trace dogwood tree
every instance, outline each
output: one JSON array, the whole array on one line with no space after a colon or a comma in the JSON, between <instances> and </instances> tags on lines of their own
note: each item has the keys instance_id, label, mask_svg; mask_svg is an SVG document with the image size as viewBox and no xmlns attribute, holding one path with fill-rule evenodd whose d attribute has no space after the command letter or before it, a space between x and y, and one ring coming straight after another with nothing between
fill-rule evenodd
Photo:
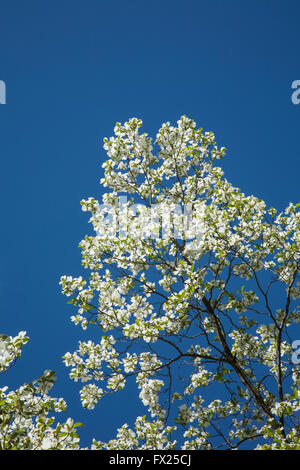
<instances>
[{"instance_id":1,"label":"dogwood tree","mask_svg":"<svg viewBox=\"0 0 300 470\"><path fill-rule=\"evenodd\" d=\"M80 341L77 351L65 353L64 360L73 381L82 381L81 400L85 408L92 409L107 395L122 391L127 381L136 378L137 397L145 407L145 415L136 417L134 425L123 424L115 438L107 442L93 441L93 449L237 449L241 447L256 449L300 449L297 415L300 405L300 370L297 366L297 355L292 343L300 317L298 299L300 295L299 270L299 204L290 203L282 214L254 196L247 196L227 180L217 162L225 156L225 148L216 146L214 134L196 128L195 122L183 116L174 128L169 122L162 125L154 141L140 130L143 121L133 118L124 124L116 123L113 137L103 140L108 157L103 166L105 174L100 183L107 189L100 202L92 197L81 202L83 211L90 211L94 233L85 237L80 244L84 266L90 273L85 277L61 276L62 291L76 308L71 317L72 321L83 328L98 328L99 340Z\"/></svg>"},{"instance_id":2,"label":"dogwood tree","mask_svg":"<svg viewBox=\"0 0 300 470\"><path fill-rule=\"evenodd\" d=\"M7 386L0 388L0 450L73 450L79 448L79 438L75 428L82 423L76 423L70 418L63 424L55 423L55 414L66 410L66 403L62 398L58 399L50 397L48 393L52 387L56 378L54 371L46 370L43 375L33 382L23 385L14 391L9 391ZM16 361L21 355L22 349L29 339L23 330L16 336L0 335L0 374L4 374Z\"/></svg>"}]
</instances>

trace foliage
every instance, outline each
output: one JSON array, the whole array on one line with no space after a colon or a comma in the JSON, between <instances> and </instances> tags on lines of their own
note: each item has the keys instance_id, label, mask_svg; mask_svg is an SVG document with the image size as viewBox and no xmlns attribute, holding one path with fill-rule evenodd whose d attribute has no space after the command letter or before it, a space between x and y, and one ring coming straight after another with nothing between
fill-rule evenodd
<instances>
[{"instance_id":1,"label":"foliage","mask_svg":"<svg viewBox=\"0 0 300 470\"><path fill-rule=\"evenodd\" d=\"M296 299L300 297L299 268L299 205L290 204L282 214L274 208L267 208L265 202L253 196L247 196L227 181L221 168L214 164L225 156L225 149L217 147L213 133L196 129L196 123L183 115L175 128L169 123L163 124L154 141L146 134L139 131L143 121L133 118L123 125L116 123L114 137L104 139L104 146L109 158L103 165L106 174L100 182L111 190L102 196L102 203L92 198L82 201L82 209L90 212L94 235L88 236L80 243L84 267L90 271L89 278L66 276L61 277L62 291L78 309L71 321L85 329L93 325L99 328L99 341L81 341L77 351L64 354L65 365L71 367L70 378L83 383L81 397L83 406L91 409L108 394L124 389L129 378L135 376L140 398L148 414L137 419L133 430L126 423L118 432L117 438L106 443L94 441L94 448L150 449L179 447L185 449L239 448L241 444L256 448L300 448L296 424L290 428L299 408L299 394L300 372L291 359L293 351L289 333L300 317ZM177 439L172 441L171 431L175 432Z\"/></svg>"},{"instance_id":2,"label":"foliage","mask_svg":"<svg viewBox=\"0 0 300 470\"><path fill-rule=\"evenodd\" d=\"M33 382L25 384L14 391L8 391L8 387L0 388L0 450L55 450L78 449L79 438L76 432L76 427L82 425L69 418L62 424L58 423L54 426L55 419L52 414L66 410L66 403L62 398L58 399L49 396L48 392L52 387L56 378L53 371L46 370L43 375ZM0 371L2 375L20 357L22 348L29 339L22 330L16 337L0 335Z\"/></svg>"},{"instance_id":3,"label":"foliage","mask_svg":"<svg viewBox=\"0 0 300 470\"><path fill-rule=\"evenodd\" d=\"M70 319L85 330L95 328L99 339L80 341L76 352L66 352L63 358L73 380L82 382L80 394L83 407L91 410L109 394L121 393L132 378L136 381L137 396L145 407L145 416L137 416L132 428L126 423L118 429L116 438L105 442L93 440L91 449L262 449L299 450L300 372L298 354L292 342L300 316L298 300L300 296L299 267L299 204L290 203L282 213L254 196L248 196L228 182L217 162L224 157L226 149L217 147L214 134L196 128L195 122L183 116L174 128L170 123L163 124L154 141L140 130L143 121L133 118L123 125L116 123L114 136L103 141L109 159L103 164L105 173L101 183L110 190L103 194L101 203L92 197L81 202L83 211L90 211L93 233L80 242L84 266L90 273L85 277L61 276L62 291L77 310ZM70 419L53 427L54 417L47 414L66 409L65 400L49 398L48 392L54 382L54 372L46 371L38 380L9 393L6 386L0 390L1 449L79 449L79 439L75 429L79 424ZM4 372L15 362L28 339L22 331L16 338L2 335L0 339L0 371Z\"/></svg>"}]
</instances>

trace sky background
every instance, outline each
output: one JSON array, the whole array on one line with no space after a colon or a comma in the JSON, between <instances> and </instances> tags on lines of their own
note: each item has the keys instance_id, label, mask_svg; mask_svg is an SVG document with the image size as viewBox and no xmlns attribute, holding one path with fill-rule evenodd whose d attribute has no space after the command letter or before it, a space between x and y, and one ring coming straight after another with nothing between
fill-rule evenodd
<instances>
[{"instance_id":1,"label":"sky background","mask_svg":"<svg viewBox=\"0 0 300 470\"><path fill-rule=\"evenodd\" d=\"M79 243L90 230L87 213L81 211L80 200L90 197L100 198L103 191L99 183L103 175L102 163L106 160L102 139L113 135L114 124L136 116L144 121L143 131L154 137L163 122L170 121L174 126L182 114L195 120L198 126L215 133L217 145L227 147L227 157L220 162L228 180L248 195L252 194L281 210L291 201L299 202L300 106L292 103L292 82L300 78L300 57L299 0L200 0L120 1L108 2L98 0L0 1L0 79L6 83L6 105L0 105L1 213L1 255L0 270L1 332L13 336L24 329L32 340L24 347L22 357L14 367L0 378L0 386L17 387L40 376L46 368L55 370L59 378L51 394L64 397L69 405L67 415L86 424L80 432L82 445L90 445L92 437L106 441L114 437L117 428L131 416L145 412L128 392L116 400L111 397L93 411L82 410L78 393L79 388L69 378L61 357L67 351L73 352L84 335L69 319L74 312L60 292L59 277L65 274L76 276L82 273Z\"/></svg>"}]
</instances>

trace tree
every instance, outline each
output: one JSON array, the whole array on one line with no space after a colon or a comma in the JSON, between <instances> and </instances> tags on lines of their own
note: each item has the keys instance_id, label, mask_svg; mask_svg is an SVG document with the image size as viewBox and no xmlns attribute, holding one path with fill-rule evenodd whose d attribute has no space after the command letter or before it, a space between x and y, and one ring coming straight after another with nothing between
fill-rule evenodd
<instances>
[{"instance_id":1,"label":"tree","mask_svg":"<svg viewBox=\"0 0 300 470\"><path fill-rule=\"evenodd\" d=\"M125 424L118 431L116 438L106 443L94 440L93 449L236 449L240 448L265 449L300 449L297 422L299 399L300 370L295 363L291 332L300 316L297 300L300 296L299 267L299 206L291 203L282 214L254 196L247 196L227 181L221 168L214 164L225 155L225 148L218 148L213 133L196 129L196 123L183 115L174 128L170 123L163 124L154 141L146 134L139 131L143 121L133 118L124 124L116 123L114 137L104 139L104 146L109 158L103 165L105 173L101 183L110 190L103 195L102 203L92 198L81 202L83 211L90 211L94 234L86 237L80 244L84 267L90 271L89 278L66 276L61 277L62 291L77 309L71 320L84 328L98 327L99 341L81 341L77 350L64 356L65 365L71 367L70 378L83 384L80 394L83 406L91 410L107 395L124 389L128 379L135 377L141 401L146 408L146 416L138 416L132 428Z\"/></svg>"},{"instance_id":2,"label":"tree","mask_svg":"<svg viewBox=\"0 0 300 470\"><path fill-rule=\"evenodd\" d=\"M54 428L55 419L54 415L66 409L66 403L62 398L58 399L50 397L48 393L52 387L56 378L54 371L46 370L43 375L31 383L25 384L14 391L7 391L8 387L0 387L0 450L54 450L79 449L79 439L76 429L82 423L76 423L69 417L64 424L57 423ZM16 337L5 335L0 335L0 374L4 374L16 361L21 355L22 347L30 340L22 330Z\"/></svg>"}]
</instances>

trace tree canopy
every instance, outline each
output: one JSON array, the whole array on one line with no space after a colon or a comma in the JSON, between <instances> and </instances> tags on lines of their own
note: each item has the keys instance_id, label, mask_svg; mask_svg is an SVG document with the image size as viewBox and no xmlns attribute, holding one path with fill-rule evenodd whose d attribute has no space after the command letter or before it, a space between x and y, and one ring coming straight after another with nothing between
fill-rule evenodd
<instances>
[{"instance_id":1,"label":"tree canopy","mask_svg":"<svg viewBox=\"0 0 300 470\"><path fill-rule=\"evenodd\" d=\"M80 242L83 264L89 273L86 277L61 276L62 291L76 309L70 320L84 329L98 328L99 340L80 341L77 351L66 353L63 358L72 380L83 382L80 394L83 407L92 409L107 395L122 391L128 380L136 379L137 399L145 406L145 414L137 417L132 427L125 423L117 432L115 439L104 442L94 439L91 448L96 449L300 449L298 426L300 370L292 341L296 323L300 320L298 299L300 295L299 268L299 204L291 204L281 213L253 195L247 196L227 180L222 169L217 164L225 155L225 148L217 146L214 134L197 128L193 120L182 115L175 128L168 122L162 125L154 140L145 133L139 132L143 121L133 118L124 124L116 123L113 137L104 139L104 147L108 155L101 184L108 189L99 201L92 197L81 202L82 210L91 212L90 221L94 231Z\"/></svg>"},{"instance_id":2,"label":"tree canopy","mask_svg":"<svg viewBox=\"0 0 300 470\"><path fill-rule=\"evenodd\" d=\"M139 133L143 121L133 118L124 124L116 123L113 137L103 140L109 159L102 165L106 173L100 183L110 191L103 195L101 203L93 198L82 201L82 209L90 212L95 235L86 237L81 243L83 266L91 271L89 278L63 276L61 282L63 291L79 309L71 320L85 328L96 324L102 332L99 343L81 341L77 351L65 355L65 364L71 368L70 378L84 382L81 392L83 406L92 409L105 395L124 388L129 377L135 376L139 391L139 398L146 407L147 417L137 417L135 428L130 430L126 423L119 431L117 438L107 443L94 444L101 448L157 448L177 446L179 441L184 449L238 448L245 441L272 437L274 447L298 445L297 429L290 424L299 407L298 393L300 374L292 359L293 352L289 332L300 316L296 301L300 294L299 271L299 205L290 204L282 214L254 196L247 196L228 182L217 162L225 156L225 148L216 146L214 133L197 129L194 121L183 116L174 128L169 122L162 125L154 141L145 133ZM180 441L169 438L175 428Z\"/></svg>"}]
</instances>

